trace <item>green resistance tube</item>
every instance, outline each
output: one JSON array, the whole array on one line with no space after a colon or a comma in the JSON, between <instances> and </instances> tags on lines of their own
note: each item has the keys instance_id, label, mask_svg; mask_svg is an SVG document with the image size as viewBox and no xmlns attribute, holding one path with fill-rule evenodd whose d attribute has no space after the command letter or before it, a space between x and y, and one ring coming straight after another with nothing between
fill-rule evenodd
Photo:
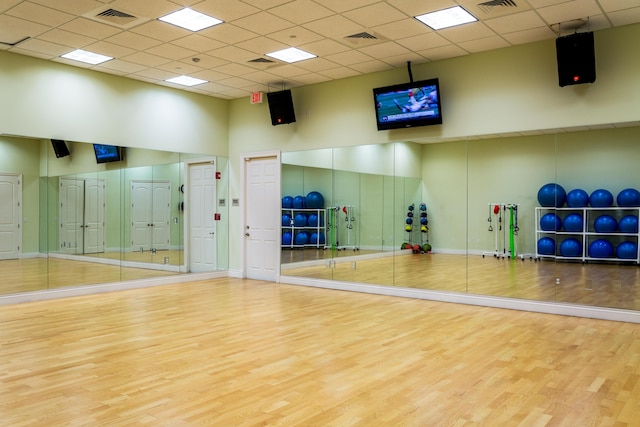
<instances>
[{"instance_id":1,"label":"green resistance tube","mask_svg":"<svg viewBox=\"0 0 640 427\"><path fill-rule=\"evenodd\" d=\"M510 205L509 211L510 209L510 249L511 259L515 259L516 255L515 250L514 226L514 207Z\"/></svg>"}]
</instances>

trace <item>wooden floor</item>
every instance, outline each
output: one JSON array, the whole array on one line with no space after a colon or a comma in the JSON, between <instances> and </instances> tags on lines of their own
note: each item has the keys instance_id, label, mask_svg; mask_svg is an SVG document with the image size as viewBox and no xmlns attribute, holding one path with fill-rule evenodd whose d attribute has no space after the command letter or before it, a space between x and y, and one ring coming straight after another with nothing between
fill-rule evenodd
<instances>
[{"instance_id":1,"label":"wooden floor","mask_svg":"<svg viewBox=\"0 0 640 427\"><path fill-rule=\"evenodd\" d=\"M0 425L5 426L400 426L638 426L640 422L640 325L346 292L229 278L6 306L0 306Z\"/></svg>"}]
</instances>

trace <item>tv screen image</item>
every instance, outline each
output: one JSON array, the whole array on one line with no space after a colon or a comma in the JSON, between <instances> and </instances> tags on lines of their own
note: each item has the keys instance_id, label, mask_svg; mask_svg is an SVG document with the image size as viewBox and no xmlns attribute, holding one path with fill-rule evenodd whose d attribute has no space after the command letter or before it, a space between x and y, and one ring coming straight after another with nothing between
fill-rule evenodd
<instances>
[{"instance_id":1,"label":"tv screen image","mask_svg":"<svg viewBox=\"0 0 640 427\"><path fill-rule=\"evenodd\" d=\"M93 144L96 159L97 163L104 163L117 161L121 161L121 148L117 146L101 144Z\"/></svg>"},{"instance_id":2,"label":"tv screen image","mask_svg":"<svg viewBox=\"0 0 640 427\"><path fill-rule=\"evenodd\" d=\"M378 88L373 90L378 130L383 130L442 124L442 114L439 84L438 79L426 80Z\"/></svg>"}]
</instances>

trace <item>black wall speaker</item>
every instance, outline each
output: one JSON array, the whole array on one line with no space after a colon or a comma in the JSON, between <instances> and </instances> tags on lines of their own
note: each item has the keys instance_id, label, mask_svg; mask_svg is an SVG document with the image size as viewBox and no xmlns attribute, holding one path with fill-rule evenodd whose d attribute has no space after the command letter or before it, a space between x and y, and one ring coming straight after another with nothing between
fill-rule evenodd
<instances>
[{"instance_id":1,"label":"black wall speaker","mask_svg":"<svg viewBox=\"0 0 640 427\"><path fill-rule=\"evenodd\" d=\"M557 63L558 67L559 87L564 86L595 82L596 78L596 74L594 44L594 39L593 32L583 32L557 38L556 43Z\"/></svg>"},{"instance_id":2,"label":"black wall speaker","mask_svg":"<svg viewBox=\"0 0 640 427\"><path fill-rule=\"evenodd\" d=\"M267 99L270 112L271 120L273 126L292 123L296 121L294 109L291 92L289 89L277 92L271 92L267 93Z\"/></svg>"},{"instance_id":3,"label":"black wall speaker","mask_svg":"<svg viewBox=\"0 0 640 427\"><path fill-rule=\"evenodd\" d=\"M56 156L58 158L64 157L70 155L70 152L65 142L66 141L55 139L51 139L52 146Z\"/></svg>"}]
</instances>

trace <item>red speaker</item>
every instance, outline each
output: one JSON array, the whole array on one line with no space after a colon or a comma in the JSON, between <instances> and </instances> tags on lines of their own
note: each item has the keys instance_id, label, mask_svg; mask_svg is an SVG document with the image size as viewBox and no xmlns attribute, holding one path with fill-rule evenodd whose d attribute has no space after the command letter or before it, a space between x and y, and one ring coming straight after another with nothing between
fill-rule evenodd
<instances>
[{"instance_id":1,"label":"red speaker","mask_svg":"<svg viewBox=\"0 0 640 427\"><path fill-rule=\"evenodd\" d=\"M556 43L557 60L559 84L560 87L579 84L595 82L596 78L594 39L593 32L583 32L557 38Z\"/></svg>"},{"instance_id":2,"label":"red speaker","mask_svg":"<svg viewBox=\"0 0 640 427\"><path fill-rule=\"evenodd\" d=\"M267 93L267 99L270 112L271 120L273 126L292 123L296 121L294 109L291 92L290 90L282 90L284 91L272 92Z\"/></svg>"}]
</instances>

